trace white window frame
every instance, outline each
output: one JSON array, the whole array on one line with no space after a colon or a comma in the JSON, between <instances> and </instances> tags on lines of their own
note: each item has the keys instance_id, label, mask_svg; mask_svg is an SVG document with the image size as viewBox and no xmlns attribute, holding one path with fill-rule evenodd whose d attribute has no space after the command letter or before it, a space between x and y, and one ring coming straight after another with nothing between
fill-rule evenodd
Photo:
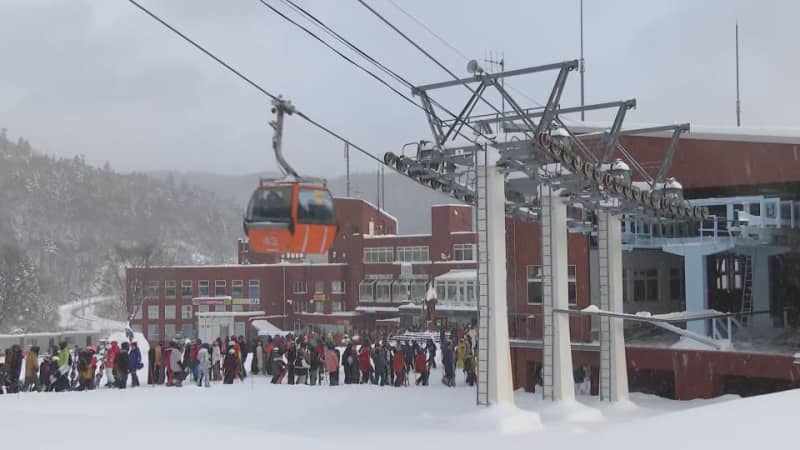
<instances>
[{"instance_id":1,"label":"white window frame","mask_svg":"<svg viewBox=\"0 0 800 450\"><path fill-rule=\"evenodd\" d=\"M176 280L166 280L165 283L165 298L169 299L173 299L177 298L177 284ZM171 290L171 295L170 293Z\"/></svg>"},{"instance_id":2,"label":"white window frame","mask_svg":"<svg viewBox=\"0 0 800 450\"><path fill-rule=\"evenodd\" d=\"M182 280L181 283L181 297L184 299L191 299L193 296L193 281L191 280ZM186 291L186 290L188 286L188 295Z\"/></svg>"},{"instance_id":3,"label":"white window frame","mask_svg":"<svg viewBox=\"0 0 800 450\"><path fill-rule=\"evenodd\" d=\"M151 299L158 299L160 296L160 282L156 280L151 280L147 282L146 293L146 298Z\"/></svg>"},{"instance_id":4,"label":"white window frame","mask_svg":"<svg viewBox=\"0 0 800 450\"><path fill-rule=\"evenodd\" d=\"M306 294L308 291L307 287L307 283L304 279L300 281L294 281L293 284L293 291L291 291L295 294Z\"/></svg>"},{"instance_id":5,"label":"white window frame","mask_svg":"<svg viewBox=\"0 0 800 450\"><path fill-rule=\"evenodd\" d=\"M234 298L243 298L244 296L244 285L243 280L232 280L231 283L231 297ZM238 295L236 292L237 288L239 290Z\"/></svg>"},{"instance_id":6,"label":"white window frame","mask_svg":"<svg viewBox=\"0 0 800 450\"><path fill-rule=\"evenodd\" d=\"M147 319L150 320L159 320L160 318L160 305L148 305L147 308Z\"/></svg>"},{"instance_id":7,"label":"white window frame","mask_svg":"<svg viewBox=\"0 0 800 450\"><path fill-rule=\"evenodd\" d=\"M375 294L374 301L376 302L387 303L391 302L392 298L391 296L392 290L392 280L378 280L375 284Z\"/></svg>"},{"instance_id":8,"label":"white window frame","mask_svg":"<svg viewBox=\"0 0 800 450\"><path fill-rule=\"evenodd\" d=\"M339 301L332 301L331 304L331 308L332 312L339 312L343 311L343 303L340 299Z\"/></svg>"},{"instance_id":9,"label":"white window frame","mask_svg":"<svg viewBox=\"0 0 800 450\"><path fill-rule=\"evenodd\" d=\"M325 281L323 280L319 280L315 281L315 288L314 292L318 294L320 294L324 293L325 289Z\"/></svg>"},{"instance_id":10,"label":"white window frame","mask_svg":"<svg viewBox=\"0 0 800 450\"><path fill-rule=\"evenodd\" d=\"M412 263L417 262L430 262L430 257L429 253L430 251L429 246L398 246L396 249L396 262L403 262Z\"/></svg>"},{"instance_id":11,"label":"white window frame","mask_svg":"<svg viewBox=\"0 0 800 450\"><path fill-rule=\"evenodd\" d=\"M176 305L164 305L164 319L167 320L176 320L177 316L177 309Z\"/></svg>"},{"instance_id":12,"label":"white window frame","mask_svg":"<svg viewBox=\"0 0 800 450\"><path fill-rule=\"evenodd\" d=\"M181 319L184 320L191 320L193 317L193 306L191 305L181 305Z\"/></svg>"},{"instance_id":13,"label":"white window frame","mask_svg":"<svg viewBox=\"0 0 800 450\"><path fill-rule=\"evenodd\" d=\"M209 280L199 280L198 283L198 297L209 297L210 295L210 285Z\"/></svg>"},{"instance_id":14,"label":"white window frame","mask_svg":"<svg viewBox=\"0 0 800 450\"><path fill-rule=\"evenodd\" d=\"M532 305L537 305L542 304L544 294L543 289L543 266L539 265L528 265L526 268L526 279L527 277L526 292L527 295L526 300L527 304ZM534 286L538 283L542 290L542 301L531 301L531 291L532 285Z\"/></svg>"},{"instance_id":15,"label":"white window frame","mask_svg":"<svg viewBox=\"0 0 800 450\"><path fill-rule=\"evenodd\" d=\"M459 243L453 245L453 261L476 261L475 257L476 251L476 245L471 243ZM467 252L469 251L470 259L465 258Z\"/></svg>"},{"instance_id":16,"label":"white window frame","mask_svg":"<svg viewBox=\"0 0 800 450\"><path fill-rule=\"evenodd\" d=\"M394 247L365 247L363 250L363 260L364 264L388 264L394 261Z\"/></svg>"},{"instance_id":17,"label":"white window frame","mask_svg":"<svg viewBox=\"0 0 800 450\"><path fill-rule=\"evenodd\" d=\"M147 338L152 341L156 341L161 338L161 334L160 333L161 329L160 325L156 323L157 324L148 324L147 329L148 333Z\"/></svg>"},{"instance_id":18,"label":"white window frame","mask_svg":"<svg viewBox=\"0 0 800 450\"><path fill-rule=\"evenodd\" d=\"M171 339L177 336L177 328L176 324L164 324L164 337L168 339Z\"/></svg>"},{"instance_id":19,"label":"white window frame","mask_svg":"<svg viewBox=\"0 0 800 450\"><path fill-rule=\"evenodd\" d=\"M657 268L648 268L650 269L633 270L633 299L635 303L654 302L659 301L659 276ZM636 285L637 281L644 283L644 298L636 298ZM655 297L653 298L649 295L650 291L650 284L655 282Z\"/></svg>"},{"instance_id":20,"label":"white window frame","mask_svg":"<svg viewBox=\"0 0 800 450\"><path fill-rule=\"evenodd\" d=\"M215 287L214 296L217 297L225 296L227 292L227 281L225 280L215 280ZM222 288L222 292L220 295L219 290L221 288Z\"/></svg>"},{"instance_id":21,"label":"white window frame","mask_svg":"<svg viewBox=\"0 0 800 450\"><path fill-rule=\"evenodd\" d=\"M210 309L209 305L198 305L197 310L198 313L207 313L211 310Z\"/></svg>"},{"instance_id":22,"label":"white window frame","mask_svg":"<svg viewBox=\"0 0 800 450\"><path fill-rule=\"evenodd\" d=\"M335 280L331 281L331 293L334 294L344 294L345 292L345 283L341 280Z\"/></svg>"},{"instance_id":23,"label":"white window frame","mask_svg":"<svg viewBox=\"0 0 800 450\"><path fill-rule=\"evenodd\" d=\"M371 279L362 280L359 284L359 301L374 302L375 300L375 286L376 280ZM365 295L365 293L368 294L370 295Z\"/></svg>"},{"instance_id":24,"label":"white window frame","mask_svg":"<svg viewBox=\"0 0 800 450\"><path fill-rule=\"evenodd\" d=\"M260 280L254 280L250 279L248 283L248 298L256 298L260 299L261 297L261 285ZM258 291L258 295L256 296L253 295L253 290L254 286Z\"/></svg>"}]
</instances>

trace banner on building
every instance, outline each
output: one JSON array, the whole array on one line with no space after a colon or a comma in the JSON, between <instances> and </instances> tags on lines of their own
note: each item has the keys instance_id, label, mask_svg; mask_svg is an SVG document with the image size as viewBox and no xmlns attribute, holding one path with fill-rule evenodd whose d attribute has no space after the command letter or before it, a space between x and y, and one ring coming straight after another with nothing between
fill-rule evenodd
<instances>
[{"instance_id":1,"label":"banner on building","mask_svg":"<svg viewBox=\"0 0 800 450\"><path fill-rule=\"evenodd\" d=\"M241 305L260 306L260 299L256 298L236 298L232 299L225 300L225 305Z\"/></svg>"}]
</instances>

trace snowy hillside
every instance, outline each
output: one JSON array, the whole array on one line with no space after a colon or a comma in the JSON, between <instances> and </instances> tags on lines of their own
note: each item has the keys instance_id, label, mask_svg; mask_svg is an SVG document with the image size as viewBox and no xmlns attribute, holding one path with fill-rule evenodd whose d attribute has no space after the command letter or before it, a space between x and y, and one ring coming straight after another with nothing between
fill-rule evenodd
<instances>
[{"instance_id":1,"label":"snowy hillside","mask_svg":"<svg viewBox=\"0 0 800 450\"><path fill-rule=\"evenodd\" d=\"M71 298L99 294L108 283L106 270L116 244L151 243L159 247L162 263L226 262L235 259L235 239L241 235L241 210L231 202L222 201L207 191L168 179L162 181L140 174L119 174L107 166L101 169L90 166L80 156L70 159L56 159L37 152L23 138L12 142L3 131L0 135L0 275L0 331L28 331L49 327L55 319L55 306ZM31 309L12 305L33 305Z\"/></svg>"}]
</instances>

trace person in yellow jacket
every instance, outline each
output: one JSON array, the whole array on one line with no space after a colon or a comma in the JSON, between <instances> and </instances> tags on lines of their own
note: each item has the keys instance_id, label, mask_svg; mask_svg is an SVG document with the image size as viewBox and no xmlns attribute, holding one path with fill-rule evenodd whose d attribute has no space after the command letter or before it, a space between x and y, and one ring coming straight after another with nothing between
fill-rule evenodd
<instances>
[{"instance_id":1,"label":"person in yellow jacket","mask_svg":"<svg viewBox=\"0 0 800 450\"><path fill-rule=\"evenodd\" d=\"M462 338L456 346L456 366L459 370L464 368L464 363L466 355L466 344Z\"/></svg>"},{"instance_id":2,"label":"person in yellow jacket","mask_svg":"<svg viewBox=\"0 0 800 450\"><path fill-rule=\"evenodd\" d=\"M39 346L32 346L28 352L25 359L25 368L24 391L31 391L36 390L37 386L39 363L38 365Z\"/></svg>"}]
</instances>

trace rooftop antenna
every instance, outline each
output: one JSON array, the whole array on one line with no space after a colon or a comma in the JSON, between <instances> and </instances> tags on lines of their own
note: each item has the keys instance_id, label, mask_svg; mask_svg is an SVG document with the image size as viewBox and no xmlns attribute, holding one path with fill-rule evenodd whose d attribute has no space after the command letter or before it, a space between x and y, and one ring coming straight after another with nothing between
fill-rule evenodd
<instances>
[{"instance_id":1,"label":"rooftop antenna","mask_svg":"<svg viewBox=\"0 0 800 450\"><path fill-rule=\"evenodd\" d=\"M739 66L739 31L738 22L737 20L735 30L735 37L736 59L736 113L737 127L741 127L741 116L740 93Z\"/></svg>"},{"instance_id":2,"label":"rooftop antenna","mask_svg":"<svg viewBox=\"0 0 800 450\"><path fill-rule=\"evenodd\" d=\"M504 72L505 68L504 52L497 54L491 51L490 51L488 59L484 59L485 63L490 65L492 73L496 71L496 67L499 67L499 72ZM501 97L501 111L500 115L504 117L505 115L505 97ZM502 122L498 120L497 127L497 134L499 134L502 126ZM500 81L503 88L505 87L505 78L503 77Z\"/></svg>"},{"instance_id":3,"label":"rooftop antenna","mask_svg":"<svg viewBox=\"0 0 800 450\"><path fill-rule=\"evenodd\" d=\"M584 53L583 23L583 0L580 0L580 56L579 63L580 85L580 104L583 108L584 104L584 74L585 70ZM584 121L585 117L585 111L581 109L581 121Z\"/></svg>"}]
</instances>

